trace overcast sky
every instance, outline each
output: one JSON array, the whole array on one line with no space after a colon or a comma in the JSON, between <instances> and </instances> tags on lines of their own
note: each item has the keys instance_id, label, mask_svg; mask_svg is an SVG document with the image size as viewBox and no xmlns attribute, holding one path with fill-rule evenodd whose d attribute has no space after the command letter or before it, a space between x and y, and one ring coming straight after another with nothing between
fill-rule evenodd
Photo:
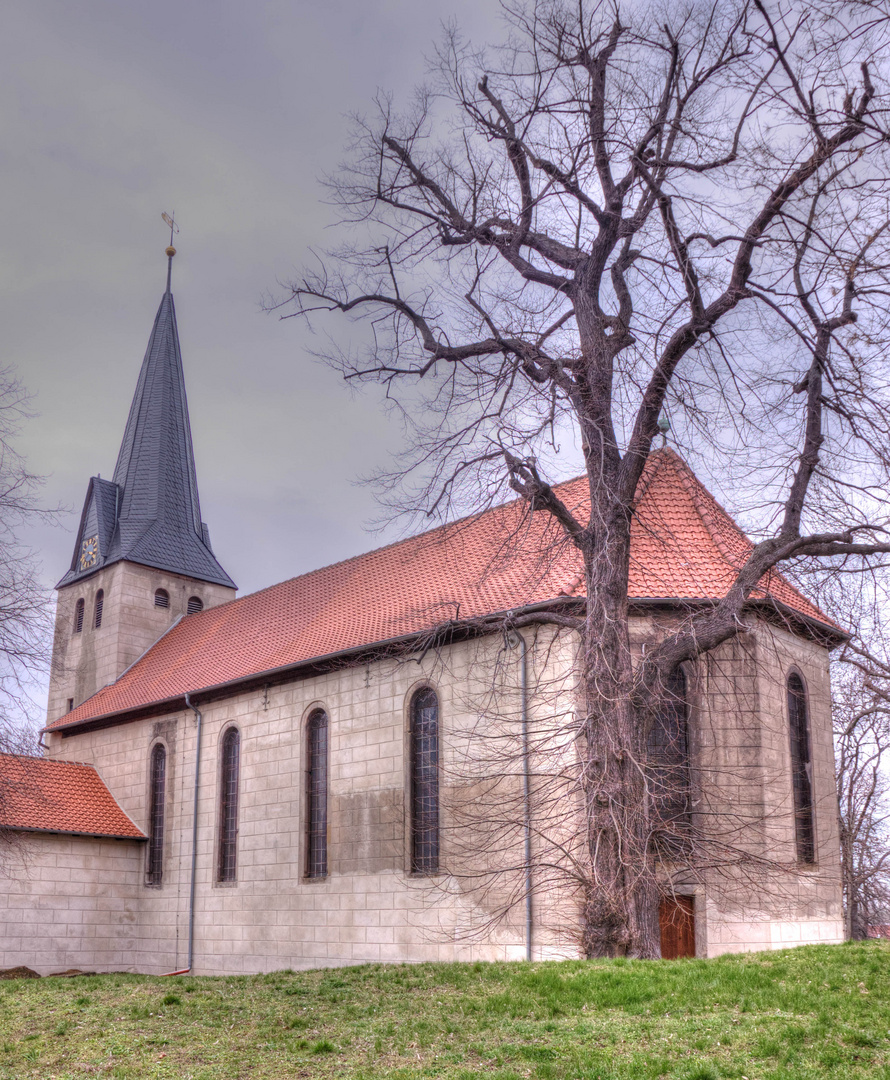
<instances>
[{"instance_id":1,"label":"overcast sky","mask_svg":"<svg viewBox=\"0 0 890 1080\"><path fill-rule=\"evenodd\" d=\"M494 0L447 0L436 4L397 0L169 2L6 0L0 20L4 44L0 146L2 157L2 364L14 366L32 393L35 413L19 442L33 471L46 475L45 501L69 506L60 528L30 535L51 583L66 571L89 476L111 476L140 364L165 281L167 236L159 214L173 210L180 225L173 280L203 510L217 555L244 593L382 543L363 526L376 515L373 494L355 479L386 460L400 439L371 396L353 397L336 376L307 355L312 342L301 325L261 312L262 299L306 260L310 246L324 245L334 215L317 180L342 160L350 112L368 110L378 88L391 89L403 103L425 73L425 62L445 20L453 17L477 40L499 36L500 22Z\"/></svg>"}]
</instances>

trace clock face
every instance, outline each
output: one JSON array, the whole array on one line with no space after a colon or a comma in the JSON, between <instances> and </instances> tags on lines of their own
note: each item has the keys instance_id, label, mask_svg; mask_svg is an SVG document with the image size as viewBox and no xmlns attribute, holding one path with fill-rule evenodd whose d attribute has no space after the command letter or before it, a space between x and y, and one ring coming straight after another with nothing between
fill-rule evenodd
<instances>
[{"instance_id":1,"label":"clock face","mask_svg":"<svg viewBox=\"0 0 890 1080\"><path fill-rule=\"evenodd\" d=\"M91 567L96 564L98 555L98 536L83 540L80 561L80 567L82 570Z\"/></svg>"}]
</instances>

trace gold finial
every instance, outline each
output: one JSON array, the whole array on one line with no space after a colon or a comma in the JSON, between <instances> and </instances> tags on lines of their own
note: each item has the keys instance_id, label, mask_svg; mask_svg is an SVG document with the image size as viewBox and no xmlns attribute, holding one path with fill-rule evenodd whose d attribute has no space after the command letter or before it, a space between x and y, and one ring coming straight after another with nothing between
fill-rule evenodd
<instances>
[{"instance_id":1,"label":"gold finial","mask_svg":"<svg viewBox=\"0 0 890 1080\"><path fill-rule=\"evenodd\" d=\"M172 258L176 253L176 249L171 245L166 248L165 253L167 256Z\"/></svg>"}]
</instances>

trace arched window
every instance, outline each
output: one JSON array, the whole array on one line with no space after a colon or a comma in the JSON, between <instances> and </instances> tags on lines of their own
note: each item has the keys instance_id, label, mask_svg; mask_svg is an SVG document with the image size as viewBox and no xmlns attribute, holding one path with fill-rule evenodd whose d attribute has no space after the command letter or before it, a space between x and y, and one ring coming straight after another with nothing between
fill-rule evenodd
<instances>
[{"instance_id":1,"label":"arched window","mask_svg":"<svg viewBox=\"0 0 890 1080\"><path fill-rule=\"evenodd\" d=\"M101 628L104 603L104 590L100 589L96 594L94 612L94 620L93 624L95 629Z\"/></svg>"},{"instance_id":2,"label":"arched window","mask_svg":"<svg viewBox=\"0 0 890 1080\"><path fill-rule=\"evenodd\" d=\"M154 594L154 606L161 608L169 608L169 595L167 591L159 587Z\"/></svg>"},{"instance_id":3,"label":"arched window","mask_svg":"<svg viewBox=\"0 0 890 1080\"><path fill-rule=\"evenodd\" d=\"M236 871L240 751L240 734L236 728L230 728L225 734L222 746L219 840L217 881L230 882L236 880Z\"/></svg>"},{"instance_id":4,"label":"arched window","mask_svg":"<svg viewBox=\"0 0 890 1080\"><path fill-rule=\"evenodd\" d=\"M648 775L655 845L666 854L676 853L687 843L690 826L690 786L687 681L683 668L678 666L668 678L663 700L655 717L649 739L649 766Z\"/></svg>"},{"instance_id":5,"label":"arched window","mask_svg":"<svg viewBox=\"0 0 890 1080\"><path fill-rule=\"evenodd\" d=\"M802 680L798 674L792 672L788 677L787 691L790 732L791 760L796 848L798 861L805 863L815 863L815 837L808 711L806 693Z\"/></svg>"},{"instance_id":6,"label":"arched window","mask_svg":"<svg viewBox=\"0 0 890 1080\"><path fill-rule=\"evenodd\" d=\"M76 603L75 609L73 631L76 634L81 633L83 629L85 605L85 601L84 598L79 598Z\"/></svg>"},{"instance_id":7,"label":"arched window","mask_svg":"<svg viewBox=\"0 0 890 1080\"><path fill-rule=\"evenodd\" d=\"M150 760L150 775L149 836L146 877L148 885L161 885L163 876L163 858L165 815L166 769L166 751L163 745L159 744L152 749Z\"/></svg>"},{"instance_id":8,"label":"arched window","mask_svg":"<svg viewBox=\"0 0 890 1080\"><path fill-rule=\"evenodd\" d=\"M411 817L411 870L416 873L434 874L439 868L439 745L438 700L434 690L427 688L418 691L412 698L410 712L410 795Z\"/></svg>"},{"instance_id":9,"label":"arched window","mask_svg":"<svg viewBox=\"0 0 890 1080\"><path fill-rule=\"evenodd\" d=\"M315 709L307 721L307 817L306 876L310 878L327 876L327 811L329 727L327 714L321 709Z\"/></svg>"},{"instance_id":10,"label":"arched window","mask_svg":"<svg viewBox=\"0 0 890 1080\"><path fill-rule=\"evenodd\" d=\"M191 596L187 602L187 614L191 615L202 611L204 606L202 600L196 596Z\"/></svg>"}]
</instances>

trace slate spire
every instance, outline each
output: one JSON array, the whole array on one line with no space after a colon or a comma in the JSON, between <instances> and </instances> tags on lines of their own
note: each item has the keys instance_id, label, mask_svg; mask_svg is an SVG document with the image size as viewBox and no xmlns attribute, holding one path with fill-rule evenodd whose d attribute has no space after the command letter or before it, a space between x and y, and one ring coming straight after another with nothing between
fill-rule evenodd
<instances>
[{"instance_id":1,"label":"slate spire","mask_svg":"<svg viewBox=\"0 0 890 1080\"><path fill-rule=\"evenodd\" d=\"M170 284L174 247L168 248L167 288L161 300L143 361L111 483L94 476L90 482L71 569L59 584L64 585L115 561L125 560L232 587L236 587L213 555L206 526L201 519L194 458L175 310Z\"/></svg>"}]
</instances>

